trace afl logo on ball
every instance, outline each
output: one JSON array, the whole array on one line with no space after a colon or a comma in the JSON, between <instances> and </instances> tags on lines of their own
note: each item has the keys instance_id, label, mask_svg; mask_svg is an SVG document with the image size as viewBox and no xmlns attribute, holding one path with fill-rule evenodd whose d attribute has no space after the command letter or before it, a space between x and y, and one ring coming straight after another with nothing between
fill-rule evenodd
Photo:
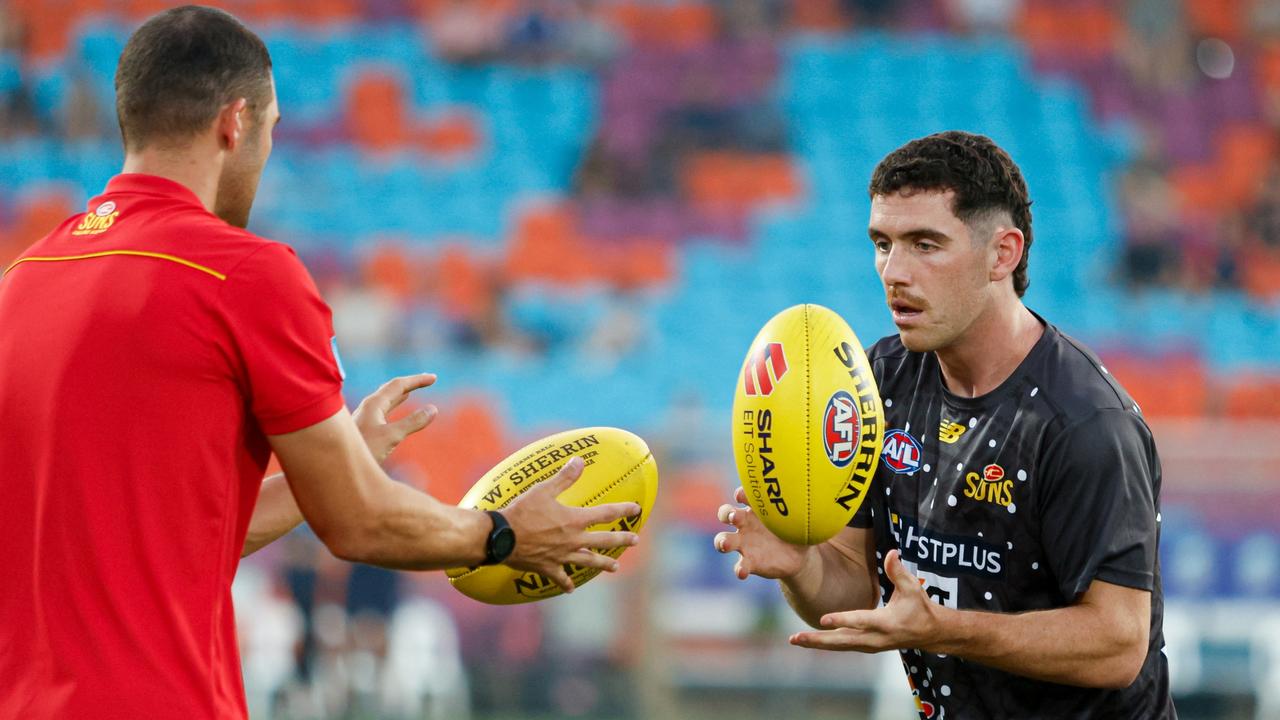
<instances>
[{"instance_id":1,"label":"afl logo on ball","mask_svg":"<svg viewBox=\"0 0 1280 720\"><path fill-rule=\"evenodd\" d=\"M847 391L839 390L831 396L826 406L823 423L825 451L832 464L841 468L848 466L854 457L861 425L861 421L855 400Z\"/></svg>"},{"instance_id":2,"label":"afl logo on ball","mask_svg":"<svg viewBox=\"0 0 1280 720\"><path fill-rule=\"evenodd\" d=\"M918 441L902 429L894 429L887 432L884 437L882 456L883 463L895 473L900 474L914 474L921 466L922 449Z\"/></svg>"}]
</instances>

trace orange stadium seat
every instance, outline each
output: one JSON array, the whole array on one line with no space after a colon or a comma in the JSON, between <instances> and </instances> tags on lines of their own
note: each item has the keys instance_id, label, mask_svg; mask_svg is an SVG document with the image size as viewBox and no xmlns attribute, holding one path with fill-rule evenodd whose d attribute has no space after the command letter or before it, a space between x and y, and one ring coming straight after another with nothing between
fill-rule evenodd
<instances>
[{"instance_id":1,"label":"orange stadium seat","mask_svg":"<svg viewBox=\"0 0 1280 720\"><path fill-rule=\"evenodd\" d=\"M1224 193L1232 205L1239 207L1252 202L1256 197L1272 165L1277 147L1277 141L1273 130L1260 123L1248 125L1234 125L1221 130L1217 139L1218 149L1219 176L1224 184Z\"/></svg>"},{"instance_id":2,"label":"orange stadium seat","mask_svg":"<svg viewBox=\"0 0 1280 720\"><path fill-rule=\"evenodd\" d=\"M1139 405L1145 417L1196 417L1204 414L1207 410L1210 394L1209 382L1206 368L1200 359L1191 355L1167 357L1147 357L1125 354L1106 353L1103 357L1105 366L1124 387Z\"/></svg>"},{"instance_id":3,"label":"orange stadium seat","mask_svg":"<svg viewBox=\"0 0 1280 720\"><path fill-rule=\"evenodd\" d=\"M716 35L717 25L714 9L704 3L678 3L665 5L640 2L620 2L609 7L608 18L636 45L657 45L689 48L704 45Z\"/></svg>"},{"instance_id":4,"label":"orange stadium seat","mask_svg":"<svg viewBox=\"0 0 1280 720\"><path fill-rule=\"evenodd\" d=\"M438 403L440 412L428 429L405 440L393 456L395 461L415 468L427 481L426 490L441 501L456 504L482 474L515 449L507 439L507 432L500 420L500 413L487 398L480 396L454 396ZM392 416L398 418L416 408L406 408Z\"/></svg>"},{"instance_id":5,"label":"orange stadium seat","mask_svg":"<svg viewBox=\"0 0 1280 720\"><path fill-rule=\"evenodd\" d=\"M1224 394L1224 413L1229 417L1240 419L1280 419L1280 375L1260 373L1240 374L1231 380Z\"/></svg>"},{"instance_id":6,"label":"orange stadium seat","mask_svg":"<svg viewBox=\"0 0 1280 720\"><path fill-rule=\"evenodd\" d=\"M1220 212L1230 207L1231 201L1216 165L1189 165L1173 169L1171 178L1178 201L1183 212L1195 214L1210 214Z\"/></svg>"},{"instance_id":7,"label":"orange stadium seat","mask_svg":"<svg viewBox=\"0 0 1280 720\"><path fill-rule=\"evenodd\" d=\"M415 130L416 144L425 151L433 154L448 155L472 153L480 146L480 131L474 118L464 112L448 112L424 124Z\"/></svg>"},{"instance_id":8,"label":"orange stadium seat","mask_svg":"<svg viewBox=\"0 0 1280 720\"><path fill-rule=\"evenodd\" d=\"M379 242L370 253L363 258L361 270L364 282L369 285L383 290L399 300L407 300L413 295L416 288L415 273L410 259L403 245L392 242Z\"/></svg>"},{"instance_id":9,"label":"orange stadium seat","mask_svg":"<svg viewBox=\"0 0 1280 720\"><path fill-rule=\"evenodd\" d=\"M375 70L366 70L358 75L351 84L346 102L348 127L356 144L367 150L378 152L400 147L408 138L407 107L400 79L391 73Z\"/></svg>"},{"instance_id":10,"label":"orange stadium seat","mask_svg":"<svg viewBox=\"0 0 1280 720\"><path fill-rule=\"evenodd\" d=\"M486 261L478 257L473 257L468 247L461 243L451 243L443 248L435 262L435 282L436 298L446 317L462 321L474 321L489 315L497 302L496 289L490 277L491 270Z\"/></svg>"},{"instance_id":11,"label":"orange stadium seat","mask_svg":"<svg viewBox=\"0 0 1280 720\"><path fill-rule=\"evenodd\" d=\"M792 199L799 194L799 184L791 158L784 155L755 155L727 152L706 152L690 157L683 169L683 183L686 191L695 203L706 205L726 205L736 207L748 207L760 202Z\"/></svg>"},{"instance_id":12,"label":"orange stadium seat","mask_svg":"<svg viewBox=\"0 0 1280 720\"><path fill-rule=\"evenodd\" d=\"M608 265L603 270L614 286L624 289L632 289L662 285L671 280L673 273L674 254L670 243L657 238L638 238L617 245L613 252L600 254L602 261Z\"/></svg>"},{"instance_id":13,"label":"orange stadium seat","mask_svg":"<svg viewBox=\"0 0 1280 720\"><path fill-rule=\"evenodd\" d=\"M1257 63L1257 80L1263 89L1268 89L1274 91L1280 91L1280 41L1272 41L1262 47L1259 53Z\"/></svg>"},{"instance_id":14,"label":"orange stadium seat","mask_svg":"<svg viewBox=\"0 0 1280 720\"><path fill-rule=\"evenodd\" d=\"M1102 4L1091 4L1085 7L1065 8L1050 2L1029 2L1024 5L1014 24L1016 34L1032 48L1038 51L1059 52L1069 52L1076 55L1095 56L1104 55L1113 51L1124 27L1114 12Z\"/></svg>"},{"instance_id":15,"label":"orange stadium seat","mask_svg":"<svg viewBox=\"0 0 1280 720\"><path fill-rule=\"evenodd\" d=\"M0 271L34 242L47 234L60 223L76 212L72 199L68 194L57 188L50 188L25 198L19 206L15 222L6 232L0 233Z\"/></svg>"},{"instance_id":16,"label":"orange stadium seat","mask_svg":"<svg viewBox=\"0 0 1280 720\"><path fill-rule=\"evenodd\" d=\"M550 205L528 211L519 219L515 236L509 246L504 263L504 276L510 281L547 281L565 284L575 284L592 279L602 279L603 266L596 260L596 249L590 246L579 236L571 208L563 205Z\"/></svg>"},{"instance_id":17,"label":"orange stadium seat","mask_svg":"<svg viewBox=\"0 0 1280 720\"><path fill-rule=\"evenodd\" d=\"M295 20L308 23L321 24L336 24L353 22L359 17L357 0L303 0L292 5L290 16Z\"/></svg>"},{"instance_id":18,"label":"orange stadium seat","mask_svg":"<svg viewBox=\"0 0 1280 720\"><path fill-rule=\"evenodd\" d=\"M1239 264L1241 277L1241 285L1245 291L1256 298L1266 301L1280 300L1280 252L1258 247L1242 250Z\"/></svg>"},{"instance_id":19,"label":"orange stadium seat","mask_svg":"<svg viewBox=\"0 0 1280 720\"><path fill-rule=\"evenodd\" d=\"M850 27L850 21L845 15L838 0L810 0L806 2L789 3L789 23L792 28L805 31L834 33L842 31Z\"/></svg>"},{"instance_id":20,"label":"orange stadium seat","mask_svg":"<svg viewBox=\"0 0 1280 720\"><path fill-rule=\"evenodd\" d=\"M1183 7L1192 29L1198 35L1221 38L1230 41L1243 37L1247 9L1250 4L1247 0L1185 0Z\"/></svg>"}]
</instances>

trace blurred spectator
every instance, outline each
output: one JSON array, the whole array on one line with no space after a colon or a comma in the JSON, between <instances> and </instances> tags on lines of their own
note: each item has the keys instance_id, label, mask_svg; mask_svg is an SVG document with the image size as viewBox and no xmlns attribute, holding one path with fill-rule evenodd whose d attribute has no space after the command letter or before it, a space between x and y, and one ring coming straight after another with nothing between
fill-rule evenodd
<instances>
[{"instance_id":1,"label":"blurred spectator","mask_svg":"<svg viewBox=\"0 0 1280 720\"><path fill-rule=\"evenodd\" d=\"M91 77L85 71L72 71L69 83L70 87L59 114L59 122L63 137L71 141L104 138L107 134L105 127L105 115L102 111Z\"/></svg>"},{"instance_id":2,"label":"blurred spectator","mask_svg":"<svg viewBox=\"0 0 1280 720\"><path fill-rule=\"evenodd\" d=\"M1182 229L1173 192L1166 176L1164 164L1158 153L1158 136L1153 132L1146 134L1148 140L1139 159L1129 167L1121 181L1120 194L1124 211L1126 233L1122 268L1125 280L1133 286L1164 285L1176 282L1181 264Z\"/></svg>"},{"instance_id":3,"label":"blurred spectator","mask_svg":"<svg viewBox=\"0 0 1280 720\"><path fill-rule=\"evenodd\" d=\"M443 59L460 63L483 63L496 57L502 44L502 18L496 11L482 4L463 0L450 0L444 9L438 11L430 18L427 29L434 48Z\"/></svg>"},{"instance_id":4,"label":"blurred spectator","mask_svg":"<svg viewBox=\"0 0 1280 720\"><path fill-rule=\"evenodd\" d=\"M1253 237L1263 246L1274 251L1280 251L1280 164L1275 164L1264 185L1257 201L1248 214L1248 229Z\"/></svg>"},{"instance_id":5,"label":"blurred spectator","mask_svg":"<svg viewBox=\"0 0 1280 720\"><path fill-rule=\"evenodd\" d=\"M997 33L1006 31L1019 11L1021 0L947 0L946 4L952 24L961 32L985 33Z\"/></svg>"},{"instance_id":6,"label":"blurred spectator","mask_svg":"<svg viewBox=\"0 0 1280 720\"><path fill-rule=\"evenodd\" d=\"M10 10L7 4L0 3L0 140L38 134L43 130L29 84L26 50L28 33L18 14Z\"/></svg>"}]
</instances>

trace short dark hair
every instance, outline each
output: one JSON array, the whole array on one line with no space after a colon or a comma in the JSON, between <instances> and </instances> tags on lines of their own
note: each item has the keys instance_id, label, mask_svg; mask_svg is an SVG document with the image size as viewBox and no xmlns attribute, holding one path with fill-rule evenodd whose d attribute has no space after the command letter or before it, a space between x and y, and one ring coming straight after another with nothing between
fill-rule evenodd
<instances>
[{"instance_id":1,"label":"short dark hair","mask_svg":"<svg viewBox=\"0 0 1280 720\"><path fill-rule=\"evenodd\" d=\"M155 141L180 140L191 137L211 123L225 104L244 97L255 118L270 103L270 55L262 40L230 14L214 8L188 5L167 10L148 19L128 40L118 64L115 77L116 106L125 149L141 149Z\"/></svg>"},{"instance_id":2,"label":"short dark hair","mask_svg":"<svg viewBox=\"0 0 1280 720\"><path fill-rule=\"evenodd\" d=\"M1024 238L1023 254L1013 274L1014 289L1020 298L1028 288L1027 265L1032 239L1032 219L1027 188L1020 170L1007 153L986 136L959 131L947 131L910 141L885 157L874 170L869 187L870 196L887 195L903 191L954 191L952 211L957 218L969 225L996 211L1008 211L1015 227L1022 231Z\"/></svg>"}]
</instances>

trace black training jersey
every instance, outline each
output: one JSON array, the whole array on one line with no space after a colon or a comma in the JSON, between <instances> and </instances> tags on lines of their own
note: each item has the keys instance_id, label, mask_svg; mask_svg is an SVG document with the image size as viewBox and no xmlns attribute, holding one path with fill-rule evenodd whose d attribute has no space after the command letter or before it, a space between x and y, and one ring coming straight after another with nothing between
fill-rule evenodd
<instances>
[{"instance_id":1,"label":"black training jersey","mask_svg":"<svg viewBox=\"0 0 1280 720\"><path fill-rule=\"evenodd\" d=\"M995 390L979 398L956 397L945 388L935 354L906 351L897 335L880 340L867 352L883 399L886 423L882 456L869 496L851 525L875 528L878 565L889 550L898 548L908 569L922 579L932 600L951 608L1010 613L1068 606L1096 580L1152 591L1150 644L1147 659L1137 680L1125 690L1088 689L1033 680L958 658L911 650L901 653L922 718L953 720L1011 718L1174 718L1161 630L1163 605L1158 565L1160 465L1151 434L1137 406L1091 352L1047 323L1043 335L1014 373ZM880 569L881 596L887 601L893 587Z\"/></svg>"}]
</instances>

